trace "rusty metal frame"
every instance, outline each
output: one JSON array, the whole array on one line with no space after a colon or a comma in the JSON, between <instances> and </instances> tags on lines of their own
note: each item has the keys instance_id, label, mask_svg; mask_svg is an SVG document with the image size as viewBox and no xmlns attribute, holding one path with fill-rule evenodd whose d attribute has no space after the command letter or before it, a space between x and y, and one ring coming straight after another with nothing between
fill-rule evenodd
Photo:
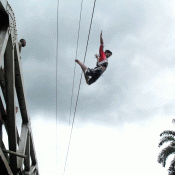
<instances>
[{"instance_id":1,"label":"rusty metal frame","mask_svg":"<svg viewBox=\"0 0 175 175\"><path fill-rule=\"evenodd\" d=\"M4 125L8 136L8 140L9 150L6 149L4 145L3 141L0 137L0 167L5 168L8 175L26 174L31 175L39 175L38 165L31 126L31 122L28 113L25 94L24 87L24 83L22 73L20 56L17 35L15 16L13 11L7 0L0 0L0 17L3 18L2 23L0 20L0 84L5 105L6 105L6 111L3 102L1 95L0 98L0 110ZM16 126L15 105L15 89L19 105L22 121L22 127L20 137ZM2 69L2 64L4 61L4 69Z\"/></svg>"}]
</instances>

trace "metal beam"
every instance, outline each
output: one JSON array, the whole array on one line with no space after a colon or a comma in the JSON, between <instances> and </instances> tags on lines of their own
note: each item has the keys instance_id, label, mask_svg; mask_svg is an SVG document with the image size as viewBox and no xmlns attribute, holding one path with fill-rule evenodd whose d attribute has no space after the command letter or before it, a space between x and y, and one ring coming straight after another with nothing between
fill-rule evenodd
<instances>
[{"instance_id":1,"label":"metal beam","mask_svg":"<svg viewBox=\"0 0 175 175\"><path fill-rule=\"evenodd\" d=\"M1 66L0 71L0 83L2 91L4 98L5 101L6 99L6 93L5 84L4 71Z\"/></svg>"},{"instance_id":2,"label":"metal beam","mask_svg":"<svg viewBox=\"0 0 175 175\"><path fill-rule=\"evenodd\" d=\"M15 113L14 94L14 86L15 82L14 75L14 47L13 47L11 35L10 36L7 45L6 50L4 56L4 66L5 74L6 92L6 100L7 116L8 134L9 150L12 151L16 152L17 146L17 142L16 137L17 139L16 128L16 122ZM15 174L17 173L17 159L15 155L10 155L10 166L14 175Z\"/></svg>"},{"instance_id":3,"label":"metal beam","mask_svg":"<svg viewBox=\"0 0 175 175\"><path fill-rule=\"evenodd\" d=\"M9 154L9 164L13 174L14 175L21 172L32 175L39 175L38 168L38 164L34 144L33 136L31 128L30 117L29 118L27 107L22 73L20 56L17 35L15 15L9 3L5 0L0 0L0 16L3 18L0 22L0 84L4 98L4 101L0 96L0 111L3 116L5 127L7 128L7 132L9 145L9 151L4 148L4 153L7 155ZM15 104L15 87L20 110L22 119L22 129L20 139L18 132L16 124L15 109L16 105ZM2 68L2 62L4 58L4 72ZM24 154L28 157L24 160ZM3 102L5 101L6 104L4 108ZM17 142L19 146L17 152ZM18 157L22 156L23 158ZM9 153L7 154L5 152Z\"/></svg>"},{"instance_id":4,"label":"metal beam","mask_svg":"<svg viewBox=\"0 0 175 175\"><path fill-rule=\"evenodd\" d=\"M0 66L2 66L2 59L3 61L5 51L7 44L9 36L9 33L7 29L9 27L5 26L1 31L0 29Z\"/></svg>"},{"instance_id":5,"label":"metal beam","mask_svg":"<svg viewBox=\"0 0 175 175\"><path fill-rule=\"evenodd\" d=\"M6 150L5 146L1 138L0 139L0 147L2 150ZM9 157L7 153L4 153L4 157L5 156L7 161L9 161Z\"/></svg>"},{"instance_id":6,"label":"metal beam","mask_svg":"<svg viewBox=\"0 0 175 175\"><path fill-rule=\"evenodd\" d=\"M26 151L26 146L28 134L28 129L27 125L23 125L22 127L20 139L19 148L17 152L24 155ZM17 160L17 164L18 170L19 168L22 172L22 168L24 161L24 159L23 158L19 158L18 156ZM26 157L27 159L27 156Z\"/></svg>"},{"instance_id":7,"label":"metal beam","mask_svg":"<svg viewBox=\"0 0 175 175\"><path fill-rule=\"evenodd\" d=\"M8 163L0 147L0 171L3 172L3 175L13 175L13 174L9 165L8 164Z\"/></svg>"},{"instance_id":8,"label":"metal beam","mask_svg":"<svg viewBox=\"0 0 175 175\"><path fill-rule=\"evenodd\" d=\"M6 92L5 81L4 74L1 66L0 71L0 83L1 87L4 97L5 103L6 101ZM7 132L8 132L7 127L7 123L6 125L7 121L7 117L6 112L3 105L1 97L0 98L0 110L2 114L2 117L4 121L3 122L5 126ZM16 126L17 136L17 143L19 146L19 134Z\"/></svg>"},{"instance_id":9,"label":"metal beam","mask_svg":"<svg viewBox=\"0 0 175 175\"><path fill-rule=\"evenodd\" d=\"M31 137L30 138L30 152L32 161L32 165L36 165L37 162L35 149L34 144L34 142L32 132L30 132Z\"/></svg>"},{"instance_id":10,"label":"metal beam","mask_svg":"<svg viewBox=\"0 0 175 175\"><path fill-rule=\"evenodd\" d=\"M30 133L28 133L27 142L26 149L26 153L27 157L24 161L25 169L25 171L30 171Z\"/></svg>"},{"instance_id":11,"label":"metal beam","mask_svg":"<svg viewBox=\"0 0 175 175\"><path fill-rule=\"evenodd\" d=\"M32 131L30 128L30 155L31 153L32 166L35 166L36 168L36 174L39 175L38 167L38 163L37 159L36 154L34 143Z\"/></svg>"},{"instance_id":12,"label":"metal beam","mask_svg":"<svg viewBox=\"0 0 175 175\"><path fill-rule=\"evenodd\" d=\"M23 78L21 72L21 65L19 53L19 49L16 46L18 46L18 43L16 43L15 48L14 57L15 55L15 83L17 95L18 101L20 108L21 114L23 121L23 123L27 123L29 122L29 118L28 116L26 100L25 96L25 92L23 84L24 84L23 82Z\"/></svg>"},{"instance_id":13,"label":"metal beam","mask_svg":"<svg viewBox=\"0 0 175 175\"><path fill-rule=\"evenodd\" d=\"M14 155L18 157L24 158L28 158L26 157L28 156L21 154L8 150L4 150L6 149L2 150L3 152L8 153Z\"/></svg>"},{"instance_id":14,"label":"metal beam","mask_svg":"<svg viewBox=\"0 0 175 175\"><path fill-rule=\"evenodd\" d=\"M7 0L1 0L0 5L0 10L5 12L7 5Z\"/></svg>"},{"instance_id":15,"label":"metal beam","mask_svg":"<svg viewBox=\"0 0 175 175\"><path fill-rule=\"evenodd\" d=\"M30 166L30 171L24 171L23 174L27 175L31 175L36 174L36 166Z\"/></svg>"}]
</instances>

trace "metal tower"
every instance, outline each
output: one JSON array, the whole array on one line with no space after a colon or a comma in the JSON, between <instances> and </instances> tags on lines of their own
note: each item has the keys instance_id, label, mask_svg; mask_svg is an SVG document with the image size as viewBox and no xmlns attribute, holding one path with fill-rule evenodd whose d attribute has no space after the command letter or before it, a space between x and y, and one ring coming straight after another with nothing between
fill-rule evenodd
<instances>
[{"instance_id":1,"label":"metal tower","mask_svg":"<svg viewBox=\"0 0 175 175\"><path fill-rule=\"evenodd\" d=\"M2 137L0 137L0 174L7 175L18 175L22 174L29 175L39 175L38 166L31 127L30 118L28 114L25 94L24 87L19 49L16 26L15 16L13 11L7 0L0 0L0 84L2 92L0 98L0 112L2 120L1 120L5 127L7 133L8 139L8 150L4 145ZM21 134L19 135L16 123L15 101L16 95L19 105L22 122Z\"/></svg>"}]
</instances>

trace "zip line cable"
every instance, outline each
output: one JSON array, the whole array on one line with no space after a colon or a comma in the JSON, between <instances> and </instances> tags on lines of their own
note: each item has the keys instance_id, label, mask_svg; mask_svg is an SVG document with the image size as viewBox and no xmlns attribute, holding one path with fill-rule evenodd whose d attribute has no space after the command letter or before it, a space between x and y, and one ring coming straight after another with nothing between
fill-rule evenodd
<instances>
[{"instance_id":1,"label":"zip line cable","mask_svg":"<svg viewBox=\"0 0 175 175\"><path fill-rule=\"evenodd\" d=\"M57 106L58 102L58 98L57 93L58 85L57 81L58 83L58 74L57 76L58 72L58 67L57 69L58 65L58 28L59 30L58 25L59 10L59 0L57 0L57 32L56 35L57 35L56 39L57 37L56 42L56 168L57 166L58 161L57 156L58 152L57 151L57 147L58 147L57 143L58 137L57 133L57 129L58 121L57 123L58 118L57 120L58 116L58 109L57 108L58 104Z\"/></svg>"},{"instance_id":2,"label":"zip line cable","mask_svg":"<svg viewBox=\"0 0 175 175\"><path fill-rule=\"evenodd\" d=\"M79 43L79 36L80 30L81 24L80 26L81 22L81 18L82 10L83 0L81 2L80 18L79 21L78 36L77 39L76 54L75 59L77 59L77 55ZM69 122L69 126L70 124L71 113L72 107L72 102L73 98L74 86L75 75L76 65L76 61L75 64L74 68L73 83L72 89L71 102L70 109Z\"/></svg>"},{"instance_id":3,"label":"zip line cable","mask_svg":"<svg viewBox=\"0 0 175 175\"><path fill-rule=\"evenodd\" d=\"M69 142L68 147L67 154L65 162L64 172L63 175L65 174L65 172L67 161L69 150L71 141L73 128L74 124L76 111L79 97L79 95L81 84L82 76L83 72L82 70L79 86L78 93L76 103L74 114L72 125L71 130ZM96 0L94 0L94 3L92 15L90 25L88 37L87 42L85 54L83 64L85 63L85 60L88 46L90 35L92 23L94 13Z\"/></svg>"}]
</instances>

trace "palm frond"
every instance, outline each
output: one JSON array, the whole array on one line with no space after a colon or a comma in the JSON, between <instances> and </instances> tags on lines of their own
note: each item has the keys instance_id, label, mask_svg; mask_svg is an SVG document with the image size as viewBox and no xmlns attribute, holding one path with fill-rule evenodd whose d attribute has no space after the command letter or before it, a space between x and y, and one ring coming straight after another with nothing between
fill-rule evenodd
<instances>
[{"instance_id":1,"label":"palm frond","mask_svg":"<svg viewBox=\"0 0 175 175\"><path fill-rule=\"evenodd\" d=\"M175 153L175 147L173 146L172 145L172 144L168 146L163 149L162 150L159 154L158 158L157 162L158 160L158 163L161 163L163 167L165 167L167 158L168 158L168 156L174 153Z\"/></svg>"},{"instance_id":2,"label":"palm frond","mask_svg":"<svg viewBox=\"0 0 175 175\"><path fill-rule=\"evenodd\" d=\"M171 130L167 130L163 131L160 135L160 136L167 135L171 135L175 137L175 131Z\"/></svg>"},{"instance_id":3,"label":"palm frond","mask_svg":"<svg viewBox=\"0 0 175 175\"><path fill-rule=\"evenodd\" d=\"M160 141L158 145L158 147L162 146L163 144L167 142L172 142L170 141L174 142L175 145L175 138L172 136L164 136Z\"/></svg>"},{"instance_id":4,"label":"palm frond","mask_svg":"<svg viewBox=\"0 0 175 175\"><path fill-rule=\"evenodd\" d=\"M175 147L175 142L171 142L170 145L170 146Z\"/></svg>"},{"instance_id":5,"label":"palm frond","mask_svg":"<svg viewBox=\"0 0 175 175\"><path fill-rule=\"evenodd\" d=\"M175 157L174 157L170 164L169 169L168 167L169 175L172 174L173 175L175 172Z\"/></svg>"},{"instance_id":6,"label":"palm frond","mask_svg":"<svg viewBox=\"0 0 175 175\"><path fill-rule=\"evenodd\" d=\"M170 166L168 170L174 170L175 162L175 157L174 157L170 164Z\"/></svg>"}]
</instances>

